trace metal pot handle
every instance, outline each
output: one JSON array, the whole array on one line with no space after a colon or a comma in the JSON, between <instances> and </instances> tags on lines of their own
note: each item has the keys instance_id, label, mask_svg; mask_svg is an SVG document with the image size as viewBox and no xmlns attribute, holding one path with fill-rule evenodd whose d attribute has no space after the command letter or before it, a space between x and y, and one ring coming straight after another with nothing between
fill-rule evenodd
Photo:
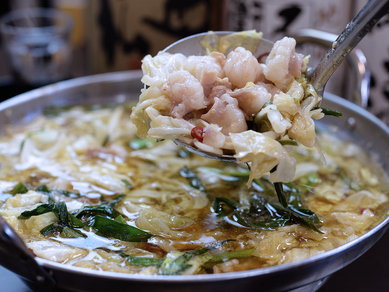
<instances>
[{"instance_id":1,"label":"metal pot handle","mask_svg":"<svg viewBox=\"0 0 389 292\"><path fill-rule=\"evenodd\" d=\"M354 74L355 84L355 89L353 93L353 101L358 104L363 108L367 108L369 98L370 88L370 79L371 75L367 64L366 57L360 49L356 48L348 55L347 60ZM334 34L321 31L313 29L302 29L293 35L297 43L314 43L322 46L326 48L330 47L337 38L338 36Z\"/></svg>"},{"instance_id":2,"label":"metal pot handle","mask_svg":"<svg viewBox=\"0 0 389 292\"><path fill-rule=\"evenodd\" d=\"M13 228L8 224L4 218L0 214L0 255L2 259L2 265L6 268L27 280L49 289L54 287L56 283L54 279L50 276L48 272L36 262L33 255Z\"/></svg>"}]
</instances>

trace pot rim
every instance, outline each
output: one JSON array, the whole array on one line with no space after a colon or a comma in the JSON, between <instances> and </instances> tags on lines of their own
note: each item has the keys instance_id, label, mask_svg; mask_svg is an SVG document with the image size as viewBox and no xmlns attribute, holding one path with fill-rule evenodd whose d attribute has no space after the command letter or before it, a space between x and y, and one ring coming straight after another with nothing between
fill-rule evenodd
<instances>
[{"instance_id":1,"label":"pot rim","mask_svg":"<svg viewBox=\"0 0 389 292\"><path fill-rule=\"evenodd\" d=\"M366 233L347 243L333 249L308 258L290 263L250 270L216 274L186 275L180 275L174 276L129 274L105 271L99 271L67 265L36 257L34 258L38 264L45 268L58 271L69 272L76 272L80 275L85 276L97 276L100 278L115 280L123 280L127 281L160 283L165 282L173 283L204 282L213 282L229 280L249 278L264 275L281 273L291 269L297 269L310 266L316 264L337 256L353 247L361 244L369 238L388 227L389 217L388 216ZM6 110L12 107L34 99L38 99L43 95L49 95L80 86L86 86L90 84L121 82L133 79L140 79L142 75L141 69L132 71L123 71L99 74L81 77L68 80L45 86L19 95L13 98L0 103L0 111ZM336 104L340 104L351 111L361 113L374 124L375 127L379 128L389 136L389 128L375 116L353 103L330 93L326 93L324 99ZM329 272L320 276L326 276L342 268L345 265L340 265ZM350 262L363 254L361 253L355 258L349 261Z\"/></svg>"},{"instance_id":2,"label":"pot rim","mask_svg":"<svg viewBox=\"0 0 389 292\"><path fill-rule=\"evenodd\" d=\"M161 275L149 275L129 274L105 271L87 270L89 269L67 265L36 257L34 258L42 267L64 271L68 271L72 270L85 275L98 275L99 277L117 279L136 281L143 281L162 282L166 281L173 282L204 281L204 282L229 280L245 278L281 272L288 270L310 265L335 256L363 242L376 233L387 226L389 221L389 215L378 224L366 233L351 241L333 249L317 255L301 260L290 263L250 270L216 274L186 275L171 275L167 276ZM13 98L0 103L0 111L32 99L36 99L43 95L50 94L70 88L91 84L108 82L106 83L118 82L134 78L140 78L142 74L141 70L134 70L132 71L124 71L105 73L86 76L72 79L45 86L19 95ZM362 111L364 116L371 120L373 124L385 132L389 137L389 128L379 119L359 106L347 100L329 93L325 93L324 99L337 104L341 104L352 111L360 113Z\"/></svg>"}]
</instances>

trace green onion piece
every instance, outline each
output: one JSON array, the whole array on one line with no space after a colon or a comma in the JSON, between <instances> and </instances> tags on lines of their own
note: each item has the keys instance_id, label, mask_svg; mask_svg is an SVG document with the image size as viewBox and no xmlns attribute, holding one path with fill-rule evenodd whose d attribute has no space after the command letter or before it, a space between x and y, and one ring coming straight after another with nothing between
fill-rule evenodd
<instances>
[{"instance_id":1,"label":"green onion piece","mask_svg":"<svg viewBox=\"0 0 389 292\"><path fill-rule=\"evenodd\" d=\"M320 224L320 220L314 212L308 209L301 208L297 208L290 206L291 212L292 210L293 219L299 223L319 233L323 234L323 232L318 229L322 226Z\"/></svg>"},{"instance_id":2,"label":"green onion piece","mask_svg":"<svg viewBox=\"0 0 389 292\"><path fill-rule=\"evenodd\" d=\"M279 210L286 211L284 212L289 212L292 220L317 232L322 234L324 232L321 232L319 228L321 227L320 222L320 220L315 213L311 210L310 209L298 208L291 205L287 206L286 208L280 205L274 204L272 204L272 206Z\"/></svg>"},{"instance_id":3,"label":"green onion piece","mask_svg":"<svg viewBox=\"0 0 389 292\"><path fill-rule=\"evenodd\" d=\"M278 182L277 182L275 183L274 184L275 188L278 198L279 201L283 207L287 207L287 203L283 190L283 184Z\"/></svg>"},{"instance_id":4,"label":"green onion piece","mask_svg":"<svg viewBox=\"0 0 389 292\"><path fill-rule=\"evenodd\" d=\"M139 257L125 256L129 264L137 266L160 266L163 262L166 259L151 258L143 257Z\"/></svg>"},{"instance_id":5,"label":"green onion piece","mask_svg":"<svg viewBox=\"0 0 389 292\"><path fill-rule=\"evenodd\" d=\"M240 208L239 204L238 204L231 200L227 198L223 197L215 197L213 205L214 213L215 211L216 215L221 217L226 216L227 213L224 207L225 205L233 210L236 210Z\"/></svg>"},{"instance_id":6,"label":"green onion piece","mask_svg":"<svg viewBox=\"0 0 389 292\"><path fill-rule=\"evenodd\" d=\"M356 184L349 176L348 178L347 174L342 170L341 169L339 173L343 181L352 189L356 191L360 191L362 189L357 185L359 184Z\"/></svg>"},{"instance_id":7,"label":"green onion piece","mask_svg":"<svg viewBox=\"0 0 389 292\"><path fill-rule=\"evenodd\" d=\"M196 255L194 252L190 251L184 253L180 256L171 262L169 258L165 259L159 269L159 273L163 275L176 275L181 273L188 269L191 266L186 263L192 258L192 257Z\"/></svg>"},{"instance_id":8,"label":"green onion piece","mask_svg":"<svg viewBox=\"0 0 389 292\"><path fill-rule=\"evenodd\" d=\"M206 192L206 190L201 181L194 172L190 170L185 166L179 171L179 172L182 177L186 178L189 183L192 187L201 191Z\"/></svg>"},{"instance_id":9,"label":"green onion piece","mask_svg":"<svg viewBox=\"0 0 389 292\"><path fill-rule=\"evenodd\" d=\"M65 196L72 198L77 198L81 196L79 193L71 192L72 191L60 190L53 190L50 192L54 193L56 193L54 192L59 193Z\"/></svg>"},{"instance_id":10,"label":"green onion piece","mask_svg":"<svg viewBox=\"0 0 389 292\"><path fill-rule=\"evenodd\" d=\"M131 140L129 143L129 145L132 149L137 150L148 148L150 148L158 141L154 139L153 140L149 140L145 138L144 139L140 138L142 139Z\"/></svg>"},{"instance_id":11,"label":"green onion piece","mask_svg":"<svg viewBox=\"0 0 389 292\"><path fill-rule=\"evenodd\" d=\"M273 104L273 103L269 101L265 103L262 107L262 109L268 106Z\"/></svg>"},{"instance_id":12,"label":"green onion piece","mask_svg":"<svg viewBox=\"0 0 389 292\"><path fill-rule=\"evenodd\" d=\"M212 258L206 262L209 263L215 263L225 261L232 259L246 258L251 257L255 249L248 249L250 250L245 250L229 252L222 253L216 254L212 254Z\"/></svg>"},{"instance_id":13,"label":"green onion piece","mask_svg":"<svg viewBox=\"0 0 389 292\"><path fill-rule=\"evenodd\" d=\"M53 211L59 220L59 222L65 225L65 226L69 226L70 223L67 210L67 206L66 206L65 202L59 202L54 204L55 207Z\"/></svg>"},{"instance_id":14,"label":"green onion piece","mask_svg":"<svg viewBox=\"0 0 389 292\"><path fill-rule=\"evenodd\" d=\"M84 206L82 210L79 212L78 213L76 217L79 218L85 215L103 215L108 216L112 218L116 218L117 216L122 215L117 211L112 207L112 206L104 204L100 204L102 205L90 206Z\"/></svg>"},{"instance_id":15,"label":"green onion piece","mask_svg":"<svg viewBox=\"0 0 389 292\"><path fill-rule=\"evenodd\" d=\"M279 143L284 146L285 145L299 146L298 145L298 143L296 141L292 140L279 140Z\"/></svg>"},{"instance_id":16,"label":"green onion piece","mask_svg":"<svg viewBox=\"0 0 389 292\"><path fill-rule=\"evenodd\" d=\"M41 205L40 205L34 209L29 211L25 211L21 213L18 217L18 219L22 219L23 220L28 219L33 216L36 216L44 214L49 212L53 212L53 211L55 208L55 204L43 204Z\"/></svg>"},{"instance_id":17,"label":"green onion piece","mask_svg":"<svg viewBox=\"0 0 389 292\"><path fill-rule=\"evenodd\" d=\"M309 172L308 179L308 183L311 185L315 185L319 183L320 179L320 177L318 173L312 172L310 174Z\"/></svg>"},{"instance_id":18,"label":"green onion piece","mask_svg":"<svg viewBox=\"0 0 389 292\"><path fill-rule=\"evenodd\" d=\"M116 238L124 241L135 242L139 242L146 241L153 235L134 227L127 224L121 223L105 217L99 215L95 215L93 227L104 236Z\"/></svg>"},{"instance_id":19,"label":"green onion piece","mask_svg":"<svg viewBox=\"0 0 389 292\"><path fill-rule=\"evenodd\" d=\"M50 192L50 190L47 186L47 185L44 184L44 185L39 186L36 190L36 191L43 192Z\"/></svg>"},{"instance_id":20,"label":"green onion piece","mask_svg":"<svg viewBox=\"0 0 389 292\"><path fill-rule=\"evenodd\" d=\"M118 215L120 216L117 216L114 220L121 223L126 224L127 224L127 222L122 215Z\"/></svg>"},{"instance_id":21,"label":"green onion piece","mask_svg":"<svg viewBox=\"0 0 389 292\"><path fill-rule=\"evenodd\" d=\"M61 232L60 235L61 237L68 238L73 238L86 237L85 235L78 231L74 229L68 227L64 227Z\"/></svg>"},{"instance_id":22,"label":"green onion piece","mask_svg":"<svg viewBox=\"0 0 389 292\"><path fill-rule=\"evenodd\" d=\"M284 183L284 191L286 192L288 200L288 205L291 205L295 207L302 207L303 205L303 203L301 197L301 190L298 188L296 186L293 182L288 182L290 183Z\"/></svg>"},{"instance_id":23,"label":"green onion piece","mask_svg":"<svg viewBox=\"0 0 389 292\"><path fill-rule=\"evenodd\" d=\"M170 258L164 258L160 259L156 258L140 257L136 257L130 256L122 252L119 254L127 260L129 264L139 266L155 266L159 267L159 273L165 275L175 275L180 273L184 271L191 266L186 263L192 258L192 257L206 253L211 250L219 247L230 240L225 240L214 245L200 249L185 252L174 260ZM206 263L214 263L230 259L237 258L246 258L251 256L254 251L254 249L250 250L231 252L229 252L212 255L212 258Z\"/></svg>"},{"instance_id":24,"label":"green onion piece","mask_svg":"<svg viewBox=\"0 0 389 292\"><path fill-rule=\"evenodd\" d=\"M66 203L62 202L55 203L43 204L32 210L22 212L18 219L26 220L34 216L38 216L49 212L53 212L58 219L58 222L49 225L40 230L40 233L45 236L46 236L56 231L60 231L64 237L77 237L84 236L81 232L73 229L73 227L83 227L87 225L81 221L67 211Z\"/></svg>"},{"instance_id":25,"label":"green onion piece","mask_svg":"<svg viewBox=\"0 0 389 292\"><path fill-rule=\"evenodd\" d=\"M261 189L261 191L267 191L268 189L266 185L265 184L262 179L253 179L253 183L260 187Z\"/></svg>"},{"instance_id":26,"label":"green onion piece","mask_svg":"<svg viewBox=\"0 0 389 292\"><path fill-rule=\"evenodd\" d=\"M231 241L231 239L227 239L227 240L222 241L214 245L210 246L200 249L184 252L183 254L172 261L170 258L166 258L159 268L159 273L163 275L175 275L179 274L183 272L191 266L186 263L191 259L191 258L195 256L204 254L211 250L215 249L219 247L225 243L229 241Z\"/></svg>"},{"instance_id":27,"label":"green onion piece","mask_svg":"<svg viewBox=\"0 0 389 292\"><path fill-rule=\"evenodd\" d=\"M180 148L178 152L178 156L182 158L187 158L193 155L193 153L183 148Z\"/></svg>"},{"instance_id":28,"label":"green onion piece","mask_svg":"<svg viewBox=\"0 0 389 292\"><path fill-rule=\"evenodd\" d=\"M314 107L313 110L319 109L320 108L325 115L329 115L333 116L338 117L342 116L342 112L336 110L320 107Z\"/></svg>"},{"instance_id":29,"label":"green onion piece","mask_svg":"<svg viewBox=\"0 0 389 292\"><path fill-rule=\"evenodd\" d=\"M120 203L125 197L125 196L126 195L122 194L118 196L112 200L109 204L111 207L114 207Z\"/></svg>"},{"instance_id":30,"label":"green onion piece","mask_svg":"<svg viewBox=\"0 0 389 292\"><path fill-rule=\"evenodd\" d=\"M106 147L108 143L110 138L109 134L107 134L102 144L102 147Z\"/></svg>"},{"instance_id":31,"label":"green onion piece","mask_svg":"<svg viewBox=\"0 0 389 292\"><path fill-rule=\"evenodd\" d=\"M54 224L51 224L47 226L40 230L40 233L44 236L46 236L56 231L61 229L61 227L56 223L52 223Z\"/></svg>"},{"instance_id":32,"label":"green onion piece","mask_svg":"<svg viewBox=\"0 0 389 292\"><path fill-rule=\"evenodd\" d=\"M75 198L81 197L80 196L80 194L73 192L62 190L51 190L46 186L48 185L41 185L35 190L41 192L49 196L49 203L55 203L53 196L53 194L58 193L59 193L68 197Z\"/></svg>"},{"instance_id":33,"label":"green onion piece","mask_svg":"<svg viewBox=\"0 0 389 292\"><path fill-rule=\"evenodd\" d=\"M35 190L37 191L45 193L50 196L51 195L54 193L59 193L68 197L75 198L81 197L79 193L71 192L72 191L59 190L50 190L45 184L40 186Z\"/></svg>"},{"instance_id":34,"label":"green onion piece","mask_svg":"<svg viewBox=\"0 0 389 292\"><path fill-rule=\"evenodd\" d=\"M128 180L124 179L123 178L122 182L125 183L126 187L129 189L133 189L133 186Z\"/></svg>"},{"instance_id":35,"label":"green onion piece","mask_svg":"<svg viewBox=\"0 0 389 292\"><path fill-rule=\"evenodd\" d=\"M48 200L49 203L55 203L55 201L52 194L50 190L47 186L47 184L46 186L45 184L40 186L35 190L37 191L45 194L49 197Z\"/></svg>"},{"instance_id":36,"label":"green onion piece","mask_svg":"<svg viewBox=\"0 0 389 292\"><path fill-rule=\"evenodd\" d=\"M27 140L32 136L36 134L38 134L44 132L44 130L38 130L36 131L35 131L28 133L21 143L19 150L20 152L24 149L23 148L26 141Z\"/></svg>"},{"instance_id":37,"label":"green onion piece","mask_svg":"<svg viewBox=\"0 0 389 292\"><path fill-rule=\"evenodd\" d=\"M84 227L88 225L86 224L73 215L74 214L68 213L68 216L70 224L73 227Z\"/></svg>"},{"instance_id":38,"label":"green onion piece","mask_svg":"<svg viewBox=\"0 0 389 292\"><path fill-rule=\"evenodd\" d=\"M292 222L298 223L320 233L323 233L319 230L321 221L314 212L308 209L301 208L303 204L301 198L301 190L296 187L293 183L274 183L275 188L280 204L270 203L258 193L254 193L251 199L249 208L243 208L237 203L224 197L216 197L213 204L213 209L215 214L220 217L228 216L232 220L245 227L267 229L272 229L283 226ZM269 191L266 187L265 182L261 180L253 181L262 188L261 193L265 194Z\"/></svg>"},{"instance_id":39,"label":"green onion piece","mask_svg":"<svg viewBox=\"0 0 389 292\"><path fill-rule=\"evenodd\" d=\"M14 195L19 194L23 194L28 192L28 191L27 187L22 183L20 182L11 190L10 194Z\"/></svg>"},{"instance_id":40,"label":"green onion piece","mask_svg":"<svg viewBox=\"0 0 389 292\"><path fill-rule=\"evenodd\" d=\"M210 250L206 248L202 248L204 249L201 249L190 251L185 252L174 260L172 261L168 258L166 258L164 262L162 264L159 270L159 273L163 275L175 275L179 274L184 271L190 267L187 263L190 259L197 255L200 255L205 253L209 251Z\"/></svg>"},{"instance_id":41,"label":"green onion piece","mask_svg":"<svg viewBox=\"0 0 389 292\"><path fill-rule=\"evenodd\" d=\"M276 229L274 228L285 226L290 220L289 216L287 214L283 216L273 218L267 221L258 222L254 223L250 223L242 218L240 212L235 212L234 215L236 217L236 221L240 224L247 227L265 229Z\"/></svg>"}]
</instances>

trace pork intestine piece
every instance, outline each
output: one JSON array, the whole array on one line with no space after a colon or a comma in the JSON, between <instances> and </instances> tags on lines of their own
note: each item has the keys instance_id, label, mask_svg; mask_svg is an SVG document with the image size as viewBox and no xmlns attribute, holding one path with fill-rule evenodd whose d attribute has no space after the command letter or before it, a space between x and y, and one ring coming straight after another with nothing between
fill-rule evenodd
<instances>
[{"instance_id":1,"label":"pork intestine piece","mask_svg":"<svg viewBox=\"0 0 389 292\"><path fill-rule=\"evenodd\" d=\"M211 92L208 97L208 100L211 106L214 102L214 98L216 97L220 98L223 94L232 92L231 87L232 89L232 85L228 78L224 78L222 79L218 78L215 83L213 87Z\"/></svg>"},{"instance_id":2,"label":"pork intestine piece","mask_svg":"<svg viewBox=\"0 0 389 292\"><path fill-rule=\"evenodd\" d=\"M296 43L295 39L287 37L286 37L276 42L273 47L266 61L266 67L264 70L264 74L267 79L275 84L279 88L284 91L287 90L294 77L301 78L301 73L304 68L303 55L295 53L295 49Z\"/></svg>"},{"instance_id":3,"label":"pork intestine piece","mask_svg":"<svg viewBox=\"0 0 389 292\"><path fill-rule=\"evenodd\" d=\"M247 130L246 118L244 112L240 109L238 105L238 101L226 93L221 96L220 98L216 97L214 99L214 103L210 110L205 114L201 116L202 119L212 124L216 124L222 128L221 132L226 135L230 133L236 133L243 132Z\"/></svg>"},{"instance_id":4,"label":"pork intestine piece","mask_svg":"<svg viewBox=\"0 0 389 292\"><path fill-rule=\"evenodd\" d=\"M244 87L249 81L254 83L260 80L260 79L263 74L263 68L259 64L256 58L252 54L251 52L241 47L238 47L233 51L228 54L226 62L224 66L224 70L226 75L232 84L240 88Z\"/></svg>"},{"instance_id":5,"label":"pork intestine piece","mask_svg":"<svg viewBox=\"0 0 389 292\"><path fill-rule=\"evenodd\" d=\"M170 74L168 80L167 85L164 90L170 97L172 101L173 105L171 109L171 116L178 118L182 118L188 113L195 110L199 110L205 108L208 104L204 94L203 88L200 82L191 74L185 70L179 70Z\"/></svg>"},{"instance_id":6,"label":"pork intestine piece","mask_svg":"<svg viewBox=\"0 0 389 292\"><path fill-rule=\"evenodd\" d=\"M218 78L224 78L225 74L223 69L226 59L224 55L218 52L214 52L207 56L189 56L186 63L183 67L192 74L199 81L203 88L205 96L208 96L211 92L214 85Z\"/></svg>"},{"instance_id":7,"label":"pork intestine piece","mask_svg":"<svg viewBox=\"0 0 389 292\"><path fill-rule=\"evenodd\" d=\"M251 86L245 87L241 89L237 89L232 93L230 95L238 100L239 106L248 116L250 120L252 115L258 113L262 108L265 103L270 101L272 96L267 90L264 86L251 84Z\"/></svg>"}]
</instances>

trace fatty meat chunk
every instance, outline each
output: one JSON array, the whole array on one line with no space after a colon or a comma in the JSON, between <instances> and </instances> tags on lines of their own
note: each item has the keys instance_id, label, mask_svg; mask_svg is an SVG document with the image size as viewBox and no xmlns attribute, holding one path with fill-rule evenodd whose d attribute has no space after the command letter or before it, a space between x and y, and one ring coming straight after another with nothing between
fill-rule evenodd
<instances>
[{"instance_id":1,"label":"fatty meat chunk","mask_svg":"<svg viewBox=\"0 0 389 292\"><path fill-rule=\"evenodd\" d=\"M176 118L181 118L191 111L206 108L207 104L204 93L203 88L200 82L191 74L185 70L179 70L170 74L168 81L168 86L167 90L170 91L170 96L172 100L173 105L171 111L171 115Z\"/></svg>"},{"instance_id":2,"label":"fatty meat chunk","mask_svg":"<svg viewBox=\"0 0 389 292\"><path fill-rule=\"evenodd\" d=\"M247 130L247 126L246 122L245 115L242 110L238 106L238 101L227 94L223 94L220 98L214 97L214 103L211 109L205 114L201 118L209 123L213 124L217 124L218 126L222 127L221 132L226 135L230 133L238 133L243 132Z\"/></svg>"},{"instance_id":3,"label":"fatty meat chunk","mask_svg":"<svg viewBox=\"0 0 389 292\"><path fill-rule=\"evenodd\" d=\"M207 56L192 56L188 57L185 69L189 71L192 75L196 77L203 87L205 96L208 96L211 92L217 78L224 78L225 74L223 69L226 58L224 55L218 52L214 52Z\"/></svg>"},{"instance_id":4,"label":"fatty meat chunk","mask_svg":"<svg viewBox=\"0 0 389 292\"><path fill-rule=\"evenodd\" d=\"M288 87L293 80L293 77L301 77L301 72L304 68L303 55L295 53L295 48L296 42L294 38L285 37L284 38L276 42L273 47L266 61L266 67L264 70L265 77L270 81L272 81L276 86L282 90L287 90Z\"/></svg>"},{"instance_id":5,"label":"fatty meat chunk","mask_svg":"<svg viewBox=\"0 0 389 292\"><path fill-rule=\"evenodd\" d=\"M233 51L228 54L226 62L224 66L224 70L226 75L232 84L240 88L244 87L248 82L255 82L259 80L263 70L256 59L251 52L241 47L238 47Z\"/></svg>"},{"instance_id":6,"label":"fatty meat chunk","mask_svg":"<svg viewBox=\"0 0 389 292\"><path fill-rule=\"evenodd\" d=\"M277 94L278 94L282 91L274 85L275 84L261 82L257 82L256 84L266 88L266 89L271 95L273 97Z\"/></svg>"},{"instance_id":7,"label":"fatty meat chunk","mask_svg":"<svg viewBox=\"0 0 389 292\"><path fill-rule=\"evenodd\" d=\"M265 87L258 85L254 85L236 90L232 93L230 95L238 100L239 106L248 116L252 116L254 114L258 113L262 108L265 103L270 101L272 96L266 89Z\"/></svg>"},{"instance_id":8,"label":"fatty meat chunk","mask_svg":"<svg viewBox=\"0 0 389 292\"><path fill-rule=\"evenodd\" d=\"M208 97L208 100L210 104L213 104L214 102L214 98L216 97L220 98L223 94L232 92L231 87L232 89L232 86L227 77L222 79L217 79L217 80L211 91L211 92Z\"/></svg>"}]
</instances>

